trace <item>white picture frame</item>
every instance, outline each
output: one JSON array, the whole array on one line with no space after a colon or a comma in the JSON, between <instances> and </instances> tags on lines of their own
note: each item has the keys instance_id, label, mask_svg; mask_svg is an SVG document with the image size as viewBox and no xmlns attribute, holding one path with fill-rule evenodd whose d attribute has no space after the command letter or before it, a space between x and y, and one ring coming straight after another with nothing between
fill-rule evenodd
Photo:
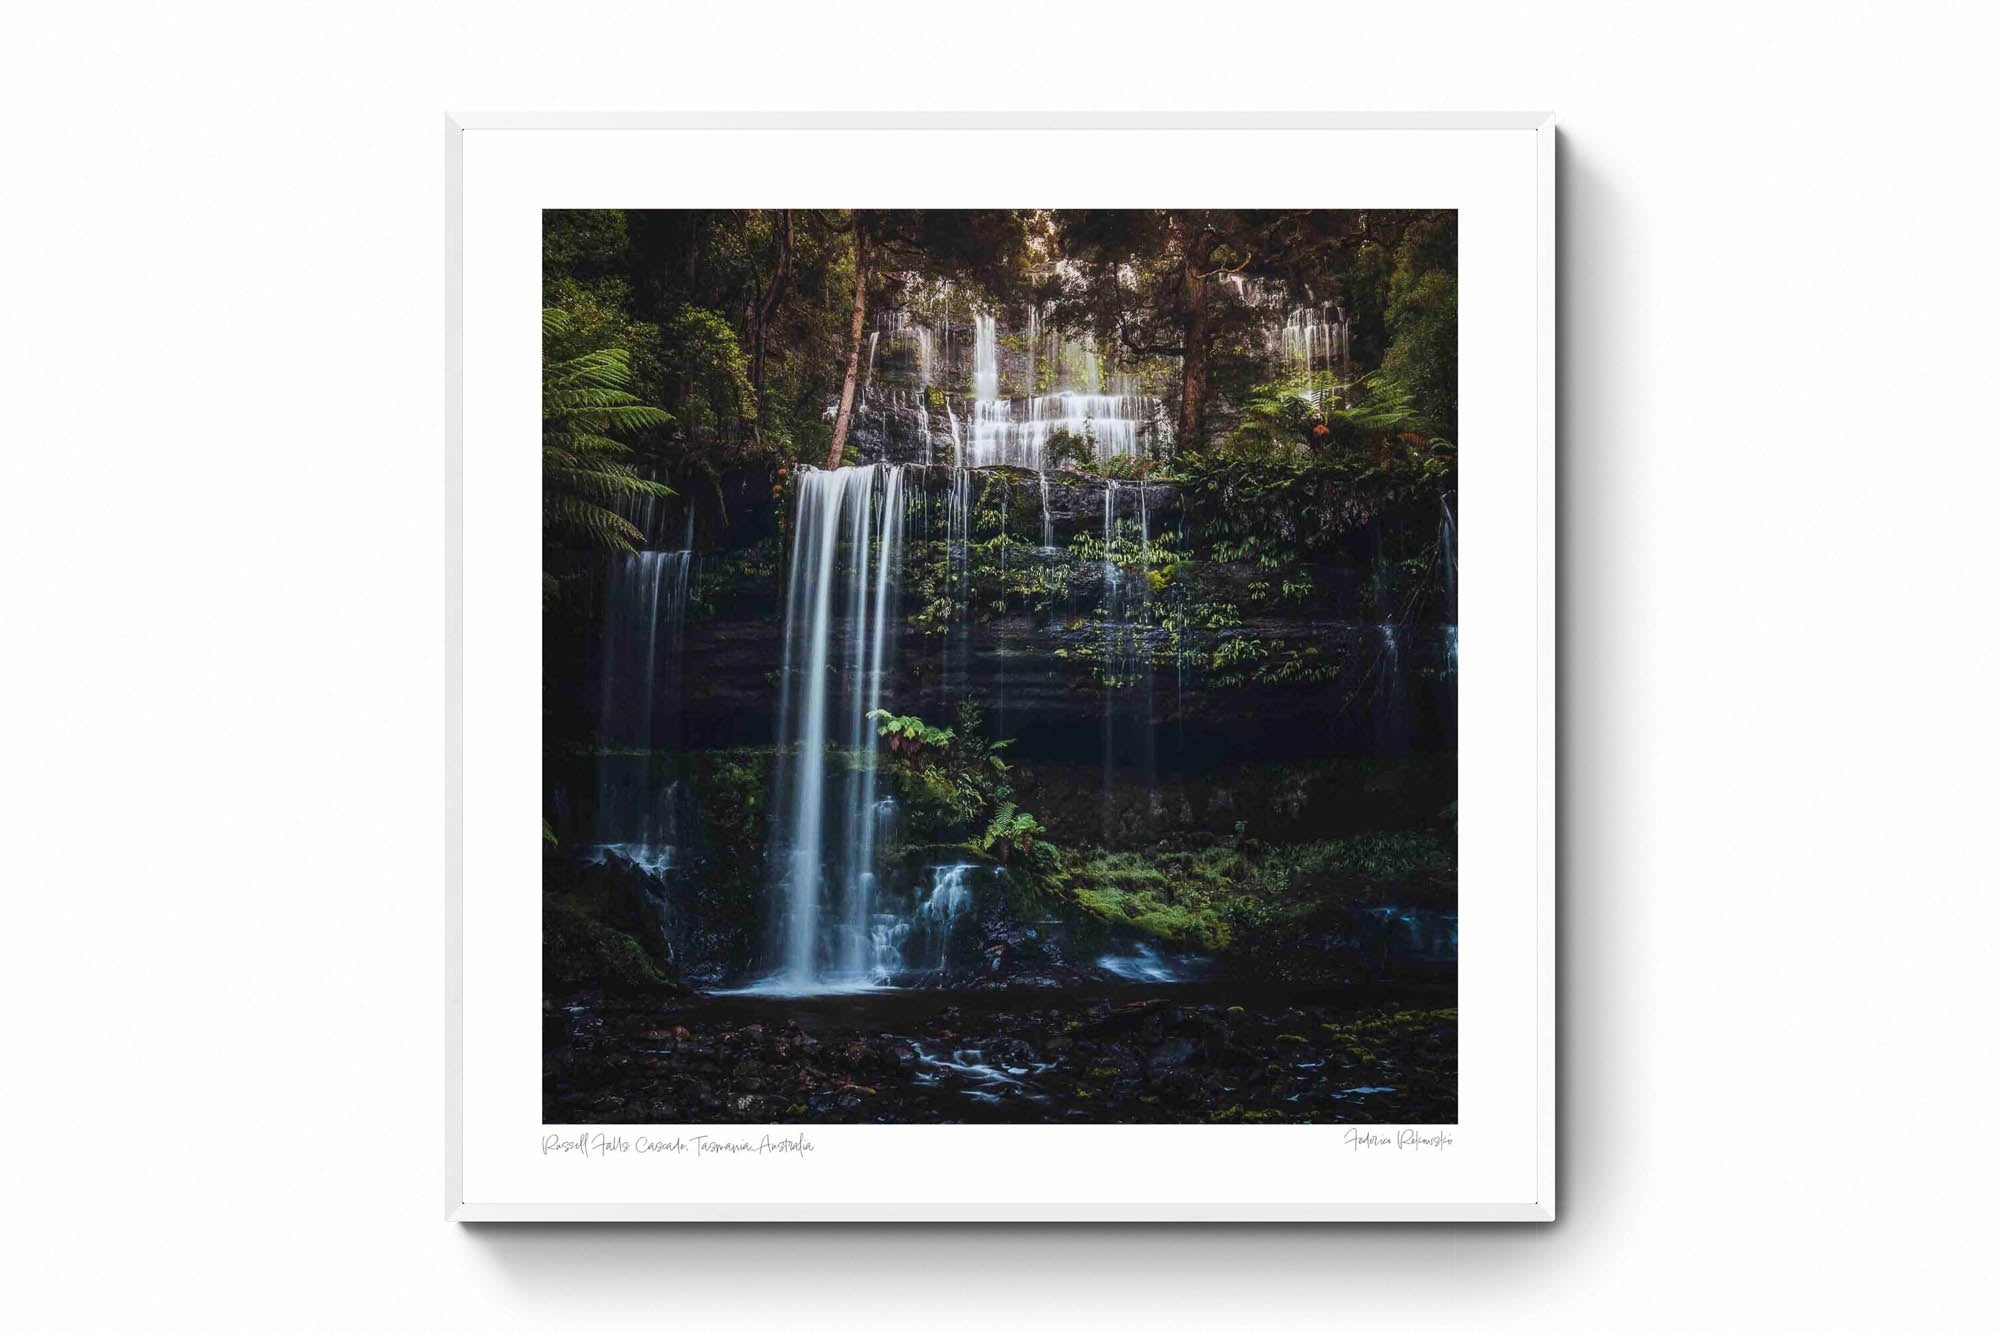
<instances>
[{"instance_id":1,"label":"white picture frame","mask_svg":"<svg viewBox=\"0 0 2000 1333\"><path fill-rule=\"evenodd\" d=\"M448 808L448 1214L461 1221L1549 1221L1555 1217L1555 673L1554 120L1546 114L1131 116L549 114L466 112L448 118L449 373ZM534 852L538 548L538 251L541 208L809 205L1266 206L1275 199L1296 207L1458 207L1461 219L1463 733L1460 776L1462 830L1461 1119L1446 1144L1354 1143L1340 1125L836 1126L809 1131L812 1150L710 1159L631 1146L595 1154L550 1152L540 1119L538 862ZM896 173L914 146L973 162L1059 150L1116 165L1035 199L987 171ZM611 1134L669 1139L672 1127Z\"/></svg>"}]
</instances>

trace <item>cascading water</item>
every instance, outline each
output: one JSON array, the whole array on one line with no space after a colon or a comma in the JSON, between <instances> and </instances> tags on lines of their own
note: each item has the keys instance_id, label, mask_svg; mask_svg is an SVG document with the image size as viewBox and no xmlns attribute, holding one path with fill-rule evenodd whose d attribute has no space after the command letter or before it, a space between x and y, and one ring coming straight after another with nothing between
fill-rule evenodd
<instances>
[{"instance_id":1,"label":"cascading water","mask_svg":"<svg viewBox=\"0 0 2000 1333\"><path fill-rule=\"evenodd\" d=\"M999 396L997 325L994 315L986 313L975 314L974 395L977 402L986 403L996 401Z\"/></svg>"},{"instance_id":2,"label":"cascading water","mask_svg":"<svg viewBox=\"0 0 2000 1333\"><path fill-rule=\"evenodd\" d=\"M869 713L881 707L895 643L891 627L899 588L903 500L903 468L873 465L826 472L808 469L799 474L787 602L771 863L777 876L777 970L760 988L798 993L864 987L881 981L875 937L877 798L877 738ZM845 743L845 753L828 754L835 739Z\"/></svg>"},{"instance_id":3,"label":"cascading water","mask_svg":"<svg viewBox=\"0 0 2000 1333\"><path fill-rule=\"evenodd\" d=\"M1104 682L1101 741L1103 797L1101 813L1107 842L1111 837L1115 824L1116 716L1117 696L1114 665L1119 659L1118 626L1122 617L1121 576L1113 551L1117 521L1118 481L1107 479L1104 497L1102 534L1103 550L1103 641L1101 670Z\"/></svg>"},{"instance_id":4,"label":"cascading water","mask_svg":"<svg viewBox=\"0 0 2000 1333\"><path fill-rule=\"evenodd\" d=\"M1102 526L1101 672L1103 683L1101 738L1105 828L1107 838L1113 834L1120 767L1138 776L1142 787L1152 789L1156 757L1152 718L1154 694L1150 643L1150 501L1148 484L1105 481ZM1128 484L1136 493L1136 535L1133 520L1125 520L1125 532L1121 535L1120 500ZM1129 560L1134 535L1138 553L1131 569L1121 563L1121 553Z\"/></svg>"},{"instance_id":5,"label":"cascading water","mask_svg":"<svg viewBox=\"0 0 2000 1333\"><path fill-rule=\"evenodd\" d=\"M599 673L602 741L611 746L624 749L652 749L663 697L670 700L678 694L673 681L661 682L661 670L673 671L682 645L692 552L684 551L647 551L616 557L607 587L604 626L600 642Z\"/></svg>"},{"instance_id":6,"label":"cascading water","mask_svg":"<svg viewBox=\"0 0 2000 1333\"><path fill-rule=\"evenodd\" d=\"M944 657L944 688L951 697L962 697L968 692L971 626L965 614L969 606L971 582L971 535L973 516L972 471L956 464L951 472L947 501L946 559L952 605L958 610L946 627L942 642Z\"/></svg>"},{"instance_id":7,"label":"cascading water","mask_svg":"<svg viewBox=\"0 0 2000 1333\"><path fill-rule=\"evenodd\" d=\"M965 465L976 467L1005 465L1044 470L1044 451L1050 439L1060 432L1089 442L1098 460L1143 454L1147 433L1166 438L1165 413L1158 399L1142 394L1130 377L1114 376L1109 392L1105 392L1096 351L1089 343L1071 344L1070 361L1079 390L1063 389L1047 395L1035 393L1034 349L1040 340L1038 317L1031 312L1027 377L1028 397L1001 398L997 321L990 313L975 316L974 397L971 437ZM1049 360L1049 375L1053 381L1065 375L1063 344L1059 342Z\"/></svg>"},{"instance_id":8,"label":"cascading water","mask_svg":"<svg viewBox=\"0 0 2000 1333\"><path fill-rule=\"evenodd\" d=\"M1371 711L1381 744L1386 747L1400 743L1404 735L1404 697L1405 691L1397 626L1393 623L1383 623L1379 627L1381 645L1378 659L1376 688L1377 700Z\"/></svg>"},{"instance_id":9,"label":"cascading water","mask_svg":"<svg viewBox=\"0 0 2000 1333\"><path fill-rule=\"evenodd\" d=\"M970 913L973 902L971 877L977 866L961 863L930 867L930 882L905 909L875 911L870 924L868 984L883 985L913 974L942 974L951 970L951 944L957 924ZM853 989L844 978L835 989Z\"/></svg>"},{"instance_id":10,"label":"cascading water","mask_svg":"<svg viewBox=\"0 0 2000 1333\"><path fill-rule=\"evenodd\" d=\"M660 877L677 865L682 823L679 784L654 782L655 752L677 745L680 664L693 555L685 549L676 551L644 551L615 558L607 585L603 626L598 646L599 738L606 751L597 764L594 856L614 853Z\"/></svg>"},{"instance_id":11,"label":"cascading water","mask_svg":"<svg viewBox=\"0 0 2000 1333\"><path fill-rule=\"evenodd\" d=\"M1306 387L1301 391L1315 412L1324 412L1337 405L1339 371L1346 363L1349 346L1349 331L1345 311L1338 307L1327 304L1300 308L1287 315L1280 334L1281 355L1288 371L1303 378Z\"/></svg>"},{"instance_id":12,"label":"cascading water","mask_svg":"<svg viewBox=\"0 0 2000 1333\"><path fill-rule=\"evenodd\" d=\"M1455 672L1458 665L1458 644L1456 576L1457 569L1455 519L1447 497L1440 496L1442 515L1440 526L1440 557L1442 580L1446 600L1445 617L1449 622L1446 628L1447 654L1450 669Z\"/></svg>"},{"instance_id":13,"label":"cascading water","mask_svg":"<svg viewBox=\"0 0 2000 1333\"><path fill-rule=\"evenodd\" d=\"M915 924L923 938L922 965L929 971L944 971L949 968L951 940L955 926L971 907L972 897L969 876L975 867L967 863L933 867L930 891L917 907Z\"/></svg>"}]
</instances>

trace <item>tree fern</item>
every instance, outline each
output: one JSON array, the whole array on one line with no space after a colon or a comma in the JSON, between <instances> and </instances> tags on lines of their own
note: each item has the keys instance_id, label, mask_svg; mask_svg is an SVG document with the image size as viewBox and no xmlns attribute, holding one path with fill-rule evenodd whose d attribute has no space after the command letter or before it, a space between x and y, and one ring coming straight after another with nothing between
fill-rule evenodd
<instances>
[{"instance_id":1,"label":"tree fern","mask_svg":"<svg viewBox=\"0 0 2000 1333\"><path fill-rule=\"evenodd\" d=\"M544 357L543 440L544 520L546 539L559 544L588 546L631 553L644 536L616 507L622 502L646 496L672 496L672 489L641 475L631 461L631 446L613 437L670 424L669 414L636 398L628 389L632 379L630 352L624 347L598 347L565 356L558 353L576 330L574 318L558 307L543 310Z\"/></svg>"}]
</instances>

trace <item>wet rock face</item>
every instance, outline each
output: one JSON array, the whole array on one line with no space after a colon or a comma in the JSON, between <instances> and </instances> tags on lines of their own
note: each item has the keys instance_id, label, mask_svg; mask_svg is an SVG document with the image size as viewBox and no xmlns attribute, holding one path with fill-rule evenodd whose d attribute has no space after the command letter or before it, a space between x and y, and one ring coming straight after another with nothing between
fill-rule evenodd
<instances>
[{"instance_id":1,"label":"wet rock face","mask_svg":"<svg viewBox=\"0 0 2000 1333\"><path fill-rule=\"evenodd\" d=\"M1343 553L1274 573L1253 561L1192 560L1180 486L993 468L956 476L948 466L912 466L906 473L899 611L887 693L895 710L943 719L967 693L982 697L995 730L1016 736L1021 756L1059 758L1108 728L1122 764L1176 763L1176 755L1206 758L1246 746L1304 755L1331 752L1375 753L1446 746L1455 732L1453 640L1443 624L1384 625L1379 573L1369 559ZM684 685L674 729L689 749L771 744L784 646L784 535L775 531L760 545L699 552L676 671ZM593 628L569 636L583 647L546 663L554 699L573 712L551 722L559 733L593 731ZM842 619L834 625L833 657L853 657ZM1106 497L1114 514L1114 546L1104 547Z\"/></svg>"},{"instance_id":2,"label":"wet rock face","mask_svg":"<svg viewBox=\"0 0 2000 1333\"><path fill-rule=\"evenodd\" d=\"M873 396L856 409L847 446L860 461L911 465L948 464L953 456L952 435L944 404L940 402L935 413L921 390L890 390Z\"/></svg>"},{"instance_id":3,"label":"wet rock face","mask_svg":"<svg viewBox=\"0 0 2000 1333\"><path fill-rule=\"evenodd\" d=\"M1456 769L1449 757L1418 755L1403 761L1362 764L1322 758L1309 764L1236 762L1190 771L1158 771L1149 785L1114 785L1107 791L1101 766L1090 762L1023 765L1015 773L1016 796L1023 807L1037 812L1056 843L1067 846L1208 846L1237 834L1277 842L1301 841L1383 828L1422 827L1455 793Z\"/></svg>"}]
</instances>

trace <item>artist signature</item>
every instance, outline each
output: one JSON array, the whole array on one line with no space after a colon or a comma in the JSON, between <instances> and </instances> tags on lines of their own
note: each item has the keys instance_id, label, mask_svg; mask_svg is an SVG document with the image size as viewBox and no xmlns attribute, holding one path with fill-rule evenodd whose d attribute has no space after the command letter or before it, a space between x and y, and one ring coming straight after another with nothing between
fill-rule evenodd
<instances>
[{"instance_id":1,"label":"artist signature","mask_svg":"<svg viewBox=\"0 0 2000 1333\"><path fill-rule=\"evenodd\" d=\"M1445 1130L1425 1131L1414 1129L1403 1129L1390 1133L1358 1128L1348 1128L1343 1134L1343 1144L1356 1151L1388 1149L1402 1151L1443 1150L1455 1144L1455 1136Z\"/></svg>"}]
</instances>

